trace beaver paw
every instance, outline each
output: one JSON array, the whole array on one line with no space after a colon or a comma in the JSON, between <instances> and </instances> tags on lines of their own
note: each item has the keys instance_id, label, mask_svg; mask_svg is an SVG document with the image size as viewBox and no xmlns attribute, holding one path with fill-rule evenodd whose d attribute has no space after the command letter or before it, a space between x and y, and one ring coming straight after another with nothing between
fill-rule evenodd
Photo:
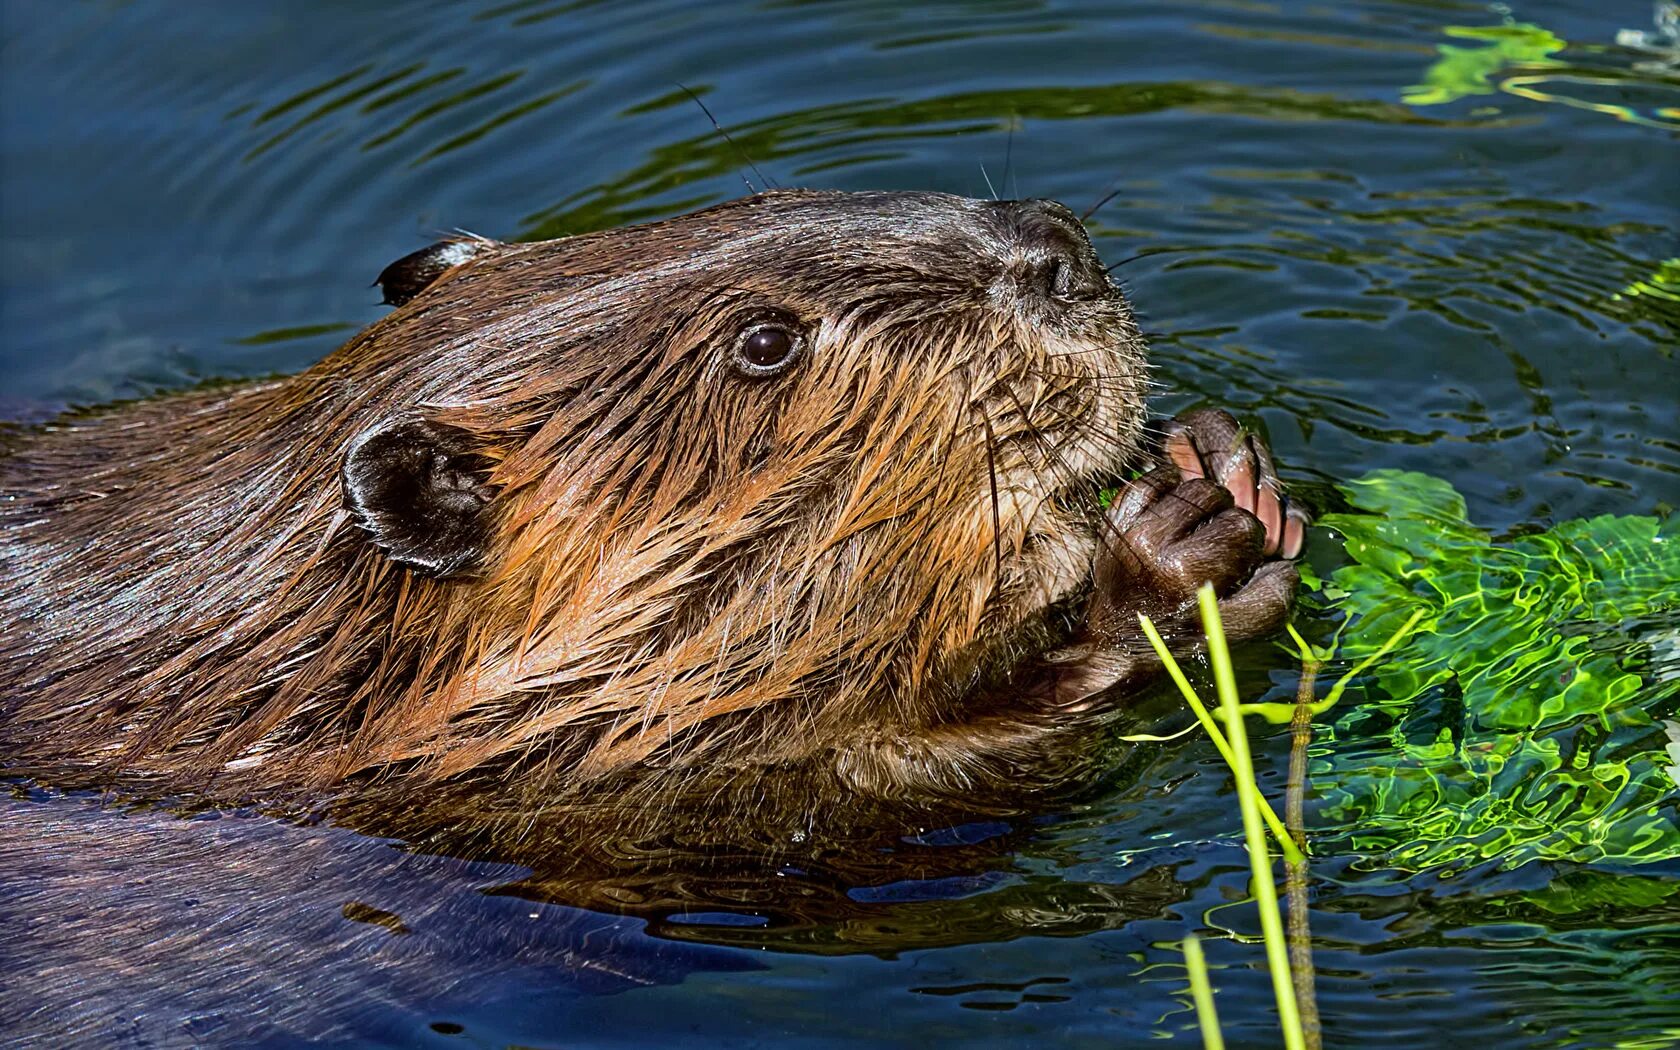
<instances>
[{"instance_id":1,"label":"beaver paw","mask_svg":"<svg viewBox=\"0 0 1680 1050\"><path fill-rule=\"evenodd\" d=\"M1092 637L1104 643L1129 647L1143 640L1137 613L1149 614L1169 639L1175 628L1195 634L1195 592L1204 582L1214 586L1227 636L1236 642L1277 631L1291 609L1299 576L1289 560L1301 553L1309 516L1288 500L1264 440L1243 430L1229 412L1197 408L1170 421L1164 426L1163 465L1132 482L1116 498L1105 519L1105 535L1094 572L1095 591L1088 621Z\"/></svg>"},{"instance_id":2,"label":"beaver paw","mask_svg":"<svg viewBox=\"0 0 1680 1050\"><path fill-rule=\"evenodd\" d=\"M1173 467L1162 467L1130 484L1108 516L1108 533L1098 558L1088 626L1092 638L1110 647L1129 647L1144 640L1136 615L1148 614L1168 639L1197 623L1196 591L1204 582L1214 586L1228 638L1241 641L1279 629L1291 606L1299 575L1287 560L1265 560L1266 529L1253 513L1236 505L1232 493L1204 477L1182 479Z\"/></svg>"},{"instance_id":3,"label":"beaver paw","mask_svg":"<svg viewBox=\"0 0 1680 1050\"><path fill-rule=\"evenodd\" d=\"M1210 478L1231 493L1235 506L1253 513L1265 527L1264 554L1293 559L1300 554L1310 518L1302 508L1291 503L1278 477L1269 449L1262 438L1245 430L1230 413L1218 409L1202 408L1190 410L1163 424L1164 439L1162 453L1184 479Z\"/></svg>"},{"instance_id":4,"label":"beaver paw","mask_svg":"<svg viewBox=\"0 0 1680 1050\"><path fill-rule=\"evenodd\" d=\"M1258 436L1245 432L1227 412L1203 409L1186 413L1164 425L1163 464L1132 482L1117 495L1105 518L1082 643L1046 657L1054 673L1055 706L1063 710L1097 707L1098 698L1122 687L1135 686L1161 667L1137 616L1148 615L1171 649L1182 653L1202 639L1195 592L1205 583L1214 587L1226 636L1233 642L1260 637L1280 629L1292 607L1300 576L1290 560L1300 554L1309 518L1303 509L1287 500L1268 449Z\"/></svg>"}]
</instances>

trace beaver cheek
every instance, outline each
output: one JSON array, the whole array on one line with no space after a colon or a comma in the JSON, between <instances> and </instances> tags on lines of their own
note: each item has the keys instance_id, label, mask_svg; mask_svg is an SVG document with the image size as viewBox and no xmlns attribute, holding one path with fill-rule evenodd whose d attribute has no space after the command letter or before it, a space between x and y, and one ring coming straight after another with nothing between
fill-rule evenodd
<instances>
[{"instance_id":1,"label":"beaver cheek","mask_svg":"<svg viewBox=\"0 0 1680 1050\"><path fill-rule=\"evenodd\" d=\"M444 577L466 573L483 557L489 538L487 507L494 491L487 483L490 464L467 431L421 420L384 425L363 433L351 444L340 475L346 506L377 548L392 561L426 576Z\"/></svg>"}]
</instances>

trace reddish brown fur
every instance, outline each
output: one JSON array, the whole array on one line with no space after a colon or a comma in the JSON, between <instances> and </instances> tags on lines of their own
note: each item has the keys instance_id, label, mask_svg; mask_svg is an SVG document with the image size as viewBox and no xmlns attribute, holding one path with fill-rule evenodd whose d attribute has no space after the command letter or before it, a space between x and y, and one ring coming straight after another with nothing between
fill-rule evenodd
<instances>
[{"instance_id":1,"label":"reddish brown fur","mask_svg":"<svg viewBox=\"0 0 1680 1050\"><path fill-rule=\"evenodd\" d=\"M974 683L1037 648L1042 610L1086 585L1096 529L1082 499L1134 454L1143 419L1143 345L1119 293L1065 305L1030 296L1017 215L1005 206L934 195L776 192L655 224L531 245L492 245L309 370L291 378L110 408L48 426L0 460L0 747L21 768L95 775L223 796L337 794L374 782L412 794L440 782L482 781L528 799L568 798L604 782L652 790L695 769L840 768L848 788L890 793L894 779L867 758L872 741L925 737L971 716ZM413 416L466 429L494 462L494 544L474 577L428 580L378 553L345 511L338 476L349 443L373 425ZM807 360L786 376L751 382L731 373L719 356L747 314L768 305L818 325ZM942 755L962 777L965 754Z\"/></svg>"}]
</instances>

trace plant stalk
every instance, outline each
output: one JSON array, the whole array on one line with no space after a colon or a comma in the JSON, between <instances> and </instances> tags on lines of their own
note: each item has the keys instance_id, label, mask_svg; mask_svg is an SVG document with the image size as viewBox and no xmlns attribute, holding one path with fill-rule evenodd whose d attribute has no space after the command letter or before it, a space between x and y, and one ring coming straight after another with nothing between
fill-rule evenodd
<instances>
[{"instance_id":1,"label":"plant stalk","mask_svg":"<svg viewBox=\"0 0 1680 1050\"><path fill-rule=\"evenodd\" d=\"M1183 940L1182 944L1192 997L1205 1050L1225 1050L1214 1001L1205 958L1199 939L1194 933L1189 933Z\"/></svg>"},{"instance_id":2,"label":"plant stalk","mask_svg":"<svg viewBox=\"0 0 1680 1050\"><path fill-rule=\"evenodd\" d=\"M1203 703L1149 617L1140 613L1138 617L1141 626L1167 672L1228 766L1235 769L1235 760L1224 734ZM1262 817L1274 834L1281 853L1287 858L1293 858L1297 848L1286 827L1263 797L1257 797Z\"/></svg>"},{"instance_id":3,"label":"plant stalk","mask_svg":"<svg viewBox=\"0 0 1680 1050\"><path fill-rule=\"evenodd\" d=\"M1299 857L1285 857L1285 883L1288 906L1287 923L1290 969L1307 1050L1321 1050L1322 1036L1317 1004L1307 894L1308 877L1303 812L1308 752L1312 736L1313 701L1317 676L1322 663L1303 646L1303 666L1294 717L1291 722L1292 736L1284 818L1290 835L1300 851Z\"/></svg>"},{"instance_id":4,"label":"plant stalk","mask_svg":"<svg viewBox=\"0 0 1680 1050\"><path fill-rule=\"evenodd\" d=\"M1212 586L1206 584L1197 591L1212 668L1222 709L1226 712L1225 729L1233 760L1232 764L1252 869L1252 891L1257 903L1285 1050L1307 1050L1291 975L1287 947L1271 865L1266 828L1261 815L1260 798L1229 651Z\"/></svg>"}]
</instances>

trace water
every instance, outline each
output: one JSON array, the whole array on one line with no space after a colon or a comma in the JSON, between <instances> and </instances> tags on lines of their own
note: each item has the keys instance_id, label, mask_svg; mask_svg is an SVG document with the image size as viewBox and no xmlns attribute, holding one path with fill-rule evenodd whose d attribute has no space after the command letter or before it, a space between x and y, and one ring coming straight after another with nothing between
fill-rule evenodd
<instances>
[{"instance_id":1,"label":"water","mask_svg":"<svg viewBox=\"0 0 1680 1050\"><path fill-rule=\"evenodd\" d=\"M1620 293L1680 252L1680 77L1671 58L1615 43L1619 29L1652 30L1645 2L1275 4L1233 0L1190 3L588 2L181 4L7 0L0 27L0 415L33 422L62 407L304 367L382 312L368 284L386 263L452 228L505 237L550 237L683 210L743 193L743 153L778 184L1058 197L1080 211L1112 192L1090 221L1099 248L1119 269L1153 339L1165 410L1204 397L1264 419L1287 475L1307 488L1383 466L1427 471L1466 494L1472 520L1511 533L1597 513L1660 514L1680 503L1680 383L1675 359L1680 303ZM592 940L542 941L508 932L508 897L459 890L412 927L455 971L448 990L424 985L365 1007L347 1039L402 1045L904 1044L1127 1046L1158 1037L1198 1046L1174 943L1188 928L1204 930L1231 1045L1275 1045L1269 1002L1233 798L1216 755L1192 737L1146 758L1093 801L969 844L962 877L922 879L917 866L835 892L825 908L699 909L614 927L611 952L651 978L604 986L555 975ZM1664 1046L1680 1042L1680 867L1652 865L1623 872L1539 865L1399 879L1330 856L1317 862L1313 920L1328 1045ZM1570 46L1524 54L1461 97L1420 105L1437 46L1483 47L1444 28L1498 26L1508 19L1545 28ZM1244 656L1250 683L1292 687L1276 655L1260 647ZM1269 790L1280 787L1286 741L1275 733L1260 744ZM387 894L423 907L432 869ZM678 84L700 94L737 143L724 142Z\"/></svg>"}]
</instances>

